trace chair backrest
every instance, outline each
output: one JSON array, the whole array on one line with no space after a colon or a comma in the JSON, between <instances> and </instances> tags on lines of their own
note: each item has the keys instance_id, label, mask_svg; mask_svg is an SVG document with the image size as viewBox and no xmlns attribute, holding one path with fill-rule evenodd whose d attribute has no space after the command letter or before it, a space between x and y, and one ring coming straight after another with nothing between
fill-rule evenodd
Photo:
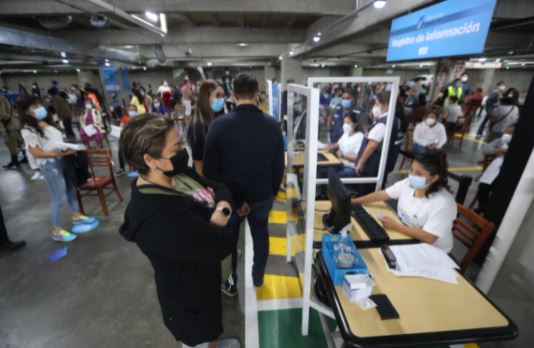
<instances>
[{"instance_id":1,"label":"chair backrest","mask_svg":"<svg viewBox=\"0 0 534 348\"><path fill-rule=\"evenodd\" d=\"M87 153L89 162L89 167L92 177L97 176L97 172L99 168L106 168L109 170L110 176L113 176L113 166L111 150L110 148L98 148L94 149L87 149Z\"/></svg>"},{"instance_id":2,"label":"chair backrest","mask_svg":"<svg viewBox=\"0 0 534 348\"><path fill-rule=\"evenodd\" d=\"M467 268L494 229L495 225L476 213L460 204L458 204L458 218L454 221L452 230L454 237L468 248L468 251L464 257L460 264L462 274Z\"/></svg>"}]
</instances>

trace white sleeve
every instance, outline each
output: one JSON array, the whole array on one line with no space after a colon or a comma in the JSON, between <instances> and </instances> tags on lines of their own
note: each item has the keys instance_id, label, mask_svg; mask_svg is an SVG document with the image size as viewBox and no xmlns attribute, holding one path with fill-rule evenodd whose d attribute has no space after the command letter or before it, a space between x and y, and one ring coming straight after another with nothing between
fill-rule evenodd
<instances>
[{"instance_id":1,"label":"white sleeve","mask_svg":"<svg viewBox=\"0 0 534 348\"><path fill-rule=\"evenodd\" d=\"M440 149L446 144L447 140L447 136L445 128L443 124L441 123L437 126L439 126L440 130L438 141L437 148Z\"/></svg>"},{"instance_id":2,"label":"white sleeve","mask_svg":"<svg viewBox=\"0 0 534 348\"><path fill-rule=\"evenodd\" d=\"M399 199L401 195L403 190L408 184L408 180L407 178L405 179L397 182L393 185L389 187L385 190L388 196L392 199Z\"/></svg>"},{"instance_id":3,"label":"white sleeve","mask_svg":"<svg viewBox=\"0 0 534 348\"><path fill-rule=\"evenodd\" d=\"M38 135L31 131L27 129L22 129L21 131L21 135L24 141L26 148L31 147L36 147L41 148L41 144Z\"/></svg>"},{"instance_id":4,"label":"white sleeve","mask_svg":"<svg viewBox=\"0 0 534 348\"><path fill-rule=\"evenodd\" d=\"M452 233L452 227L453 223L456 218L457 214L457 206L455 201L451 199L443 199L440 203L433 207L429 216L422 228L424 231L436 236L439 238L444 236L449 233Z\"/></svg>"},{"instance_id":5,"label":"white sleeve","mask_svg":"<svg viewBox=\"0 0 534 348\"><path fill-rule=\"evenodd\" d=\"M355 151L356 156L359 154L361 146L363 142L364 136L362 132L358 132L356 135Z\"/></svg>"},{"instance_id":6,"label":"white sleeve","mask_svg":"<svg viewBox=\"0 0 534 348\"><path fill-rule=\"evenodd\" d=\"M368 139L371 140L373 140L377 142L382 142L383 139L385 134L385 125L382 123L380 123L375 126L371 130L368 135Z\"/></svg>"},{"instance_id":7,"label":"white sleeve","mask_svg":"<svg viewBox=\"0 0 534 348\"><path fill-rule=\"evenodd\" d=\"M420 123L416 125L416 126L413 133L413 143L415 143L422 146L426 146L427 145L425 140L422 137L421 131L422 129L422 124Z\"/></svg>"}]
</instances>

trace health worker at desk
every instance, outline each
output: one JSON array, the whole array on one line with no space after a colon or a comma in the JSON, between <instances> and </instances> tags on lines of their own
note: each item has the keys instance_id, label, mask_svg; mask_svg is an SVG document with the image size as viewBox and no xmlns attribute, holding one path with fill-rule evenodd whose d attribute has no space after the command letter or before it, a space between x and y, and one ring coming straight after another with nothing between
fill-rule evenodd
<instances>
[{"instance_id":1,"label":"health worker at desk","mask_svg":"<svg viewBox=\"0 0 534 348\"><path fill-rule=\"evenodd\" d=\"M391 229L426 243L432 244L446 252L450 252L453 246L452 226L457 214L457 205L449 190L447 175L448 166L445 153L440 152L434 152L425 154L416 155L408 178L398 182L384 190L378 191L352 200L352 204L364 204L391 199L398 199L397 212L402 224L387 216L379 218L385 229Z\"/></svg>"}]
</instances>

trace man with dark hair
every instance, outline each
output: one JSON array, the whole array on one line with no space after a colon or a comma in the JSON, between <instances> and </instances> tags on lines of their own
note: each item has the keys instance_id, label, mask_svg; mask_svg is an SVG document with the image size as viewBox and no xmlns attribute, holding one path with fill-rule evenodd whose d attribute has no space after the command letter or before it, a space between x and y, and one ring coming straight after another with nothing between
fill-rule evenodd
<instances>
[{"instance_id":1,"label":"man with dark hair","mask_svg":"<svg viewBox=\"0 0 534 348\"><path fill-rule=\"evenodd\" d=\"M2 255L4 251L11 252L12 252L26 245L25 241L15 242L11 241L8 237L3 215L0 207L0 256Z\"/></svg>"},{"instance_id":2,"label":"man with dark hair","mask_svg":"<svg viewBox=\"0 0 534 348\"><path fill-rule=\"evenodd\" d=\"M72 127L72 114L73 112L66 98L64 98L61 94L65 92L59 92L59 89L57 87L53 87L48 90L51 100L51 104L56 112L58 116L61 120L68 138L73 139L76 137Z\"/></svg>"},{"instance_id":3,"label":"man with dark hair","mask_svg":"<svg viewBox=\"0 0 534 348\"><path fill-rule=\"evenodd\" d=\"M477 131L477 140L481 137L485 129L487 123L491 118L500 99L504 93L506 89L506 85L505 85L504 81L499 81L496 86L496 89L489 94L487 98L484 106L486 114Z\"/></svg>"},{"instance_id":4,"label":"man with dark hair","mask_svg":"<svg viewBox=\"0 0 534 348\"><path fill-rule=\"evenodd\" d=\"M254 246L254 254L252 274L255 287L262 286L269 249L268 216L281 183L284 169L284 144L281 130L273 117L262 112L258 107L258 81L253 77L242 73L233 80L233 91L236 102L236 108L227 114L214 120L207 135L203 162L205 176L223 183L229 188L233 196L235 208L229 224L233 226L235 235L235 245L232 255L232 273L221 290L229 296L237 295L237 244L241 222L247 217L251 230Z\"/></svg>"}]
</instances>

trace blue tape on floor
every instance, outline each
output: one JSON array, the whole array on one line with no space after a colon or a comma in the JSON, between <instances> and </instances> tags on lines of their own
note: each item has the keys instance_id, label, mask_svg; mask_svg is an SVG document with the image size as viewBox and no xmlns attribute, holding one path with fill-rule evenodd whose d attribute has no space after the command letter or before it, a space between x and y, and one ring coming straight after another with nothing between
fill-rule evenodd
<instances>
[{"instance_id":1,"label":"blue tape on floor","mask_svg":"<svg viewBox=\"0 0 534 348\"><path fill-rule=\"evenodd\" d=\"M85 233L90 231L96 228L99 224L99 220L95 220L93 223L89 224L78 224L73 226L71 230L74 233Z\"/></svg>"},{"instance_id":2,"label":"blue tape on floor","mask_svg":"<svg viewBox=\"0 0 534 348\"><path fill-rule=\"evenodd\" d=\"M56 249L48 258L49 263L52 263L57 261L67 255L68 247L62 247L64 248Z\"/></svg>"}]
</instances>

